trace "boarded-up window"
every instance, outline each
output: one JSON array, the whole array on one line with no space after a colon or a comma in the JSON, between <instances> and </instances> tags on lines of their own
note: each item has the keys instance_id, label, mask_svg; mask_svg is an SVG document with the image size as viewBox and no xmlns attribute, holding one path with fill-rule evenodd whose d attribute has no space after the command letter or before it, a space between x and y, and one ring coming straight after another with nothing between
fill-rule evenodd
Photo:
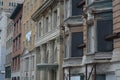
<instances>
[{"instance_id":1,"label":"boarded-up window","mask_svg":"<svg viewBox=\"0 0 120 80\"><path fill-rule=\"evenodd\" d=\"M113 49L113 41L106 41L105 38L106 35L109 35L113 33L113 25L112 20L98 20L97 23L97 45L98 51L102 52L106 52L114 50Z\"/></svg>"},{"instance_id":2,"label":"boarded-up window","mask_svg":"<svg viewBox=\"0 0 120 80\"><path fill-rule=\"evenodd\" d=\"M79 3L84 0L72 0L72 16L77 15L78 15L82 14L83 10L83 7L77 8L78 3Z\"/></svg>"},{"instance_id":3,"label":"boarded-up window","mask_svg":"<svg viewBox=\"0 0 120 80\"><path fill-rule=\"evenodd\" d=\"M74 32L73 34L72 32L72 37L71 50L72 50L71 53L71 57L81 57L83 54L83 49L80 49L77 47L78 45L83 43L83 32Z\"/></svg>"}]
</instances>

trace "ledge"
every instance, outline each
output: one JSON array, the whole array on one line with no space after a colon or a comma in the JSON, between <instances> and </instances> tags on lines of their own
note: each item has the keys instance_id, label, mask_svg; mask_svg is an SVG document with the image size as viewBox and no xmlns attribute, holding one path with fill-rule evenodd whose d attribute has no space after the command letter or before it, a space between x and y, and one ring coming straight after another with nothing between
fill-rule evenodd
<instances>
[{"instance_id":1,"label":"ledge","mask_svg":"<svg viewBox=\"0 0 120 80\"><path fill-rule=\"evenodd\" d=\"M65 58L64 60L63 67L70 67L81 66L82 61L82 57L73 57L69 58Z\"/></svg>"},{"instance_id":2,"label":"ledge","mask_svg":"<svg viewBox=\"0 0 120 80\"><path fill-rule=\"evenodd\" d=\"M40 69L57 69L58 68L58 64L54 64L44 63L39 63L41 64L37 64L37 68Z\"/></svg>"},{"instance_id":3,"label":"ledge","mask_svg":"<svg viewBox=\"0 0 120 80\"><path fill-rule=\"evenodd\" d=\"M65 19L64 22L67 23L74 24L79 23L79 24L83 23L83 19L82 15L77 15L79 16L71 16Z\"/></svg>"}]
</instances>

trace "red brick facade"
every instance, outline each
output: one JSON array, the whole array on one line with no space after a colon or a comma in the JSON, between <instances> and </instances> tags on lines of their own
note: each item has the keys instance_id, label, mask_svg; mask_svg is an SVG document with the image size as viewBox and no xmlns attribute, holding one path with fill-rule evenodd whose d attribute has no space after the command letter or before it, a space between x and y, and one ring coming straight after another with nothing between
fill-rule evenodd
<instances>
[{"instance_id":1,"label":"red brick facade","mask_svg":"<svg viewBox=\"0 0 120 80\"><path fill-rule=\"evenodd\" d=\"M10 18L14 21L13 32L13 44L12 59L12 73L17 72L19 72L20 68L20 56L22 53L21 42L22 38L21 40L22 34L22 28L21 30L22 26L21 27L22 19L22 4L19 4L15 9ZM17 80L13 78L11 78L14 80ZM20 76L16 76L15 78L18 77Z\"/></svg>"},{"instance_id":2,"label":"red brick facade","mask_svg":"<svg viewBox=\"0 0 120 80\"><path fill-rule=\"evenodd\" d=\"M21 25L22 13L22 9L19 14L15 17L14 22L14 28L13 39L14 37L13 42L13 56L12 54L13 60L12 58L13 62L13 71L15 71L19 70L20 64L20 54L22 53L21 44Z\"/></svg>"}]
</instances>

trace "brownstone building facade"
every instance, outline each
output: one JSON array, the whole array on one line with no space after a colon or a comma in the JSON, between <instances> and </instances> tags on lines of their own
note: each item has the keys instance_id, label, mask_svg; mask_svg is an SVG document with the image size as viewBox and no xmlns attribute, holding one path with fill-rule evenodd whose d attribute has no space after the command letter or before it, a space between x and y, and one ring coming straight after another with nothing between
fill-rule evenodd
<instances>
[{"instance_id":1,"label":"brownstone building facade","mask_svg":"<svg viewBox=\"0 0 120 80\"><path fill-rule=\"evenodd\" d=\"M22 4L18 4L14 11L13 12L10 18L13 19L14 23L14 27L13 38L13 46L12 61L12 80L20 80L20 56L22 52L21 43L21 29L22 31L21 26L22 12L22 7L23 5Z\"/></svg>"}]
</instances>

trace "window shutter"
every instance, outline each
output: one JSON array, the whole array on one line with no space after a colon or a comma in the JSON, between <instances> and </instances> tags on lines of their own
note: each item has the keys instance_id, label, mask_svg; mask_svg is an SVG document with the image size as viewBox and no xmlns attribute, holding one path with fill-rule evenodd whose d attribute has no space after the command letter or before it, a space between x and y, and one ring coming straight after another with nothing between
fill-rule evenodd
<instances>
[{"instance_id":1,"label":"window shutter","mask_svg":"<svg viewBox=\"0 0 120 80\"><path fill-rule=\"evenodd\" d=\"M83 49L80 49L77 47L78 45L83 43L83 32L74 32L73 34L72 32L72 37L71 50L72 50L71 53L71 57L79 57L83 55Z\"/></svg>"},{"instance_id":2,"label":"window shutter","mask_svg":"<svg viewBox=\"0 0 120 80\"><path fill-rule=\"evenodd\" d=\"M72 0L72 16L79 15L81 15L83 11L82 12L83 7L79 8L77 8L78 3L79 3L84 0Z\"/></svg>"},{"instance_id":3,"label":"window shutter","mask_svg":"<svg viewBox=\"0 0 120 80\"><path fill-rule=\"evenodd\" d=\"M113 49L113 41L107 41L105 40L105 36L108 35L112 34L113 30L113 25L112 20L98 20L97 23L97 43L98 51L102 52L106 52L114 50Z\"/></svg>"}]
</instances>

